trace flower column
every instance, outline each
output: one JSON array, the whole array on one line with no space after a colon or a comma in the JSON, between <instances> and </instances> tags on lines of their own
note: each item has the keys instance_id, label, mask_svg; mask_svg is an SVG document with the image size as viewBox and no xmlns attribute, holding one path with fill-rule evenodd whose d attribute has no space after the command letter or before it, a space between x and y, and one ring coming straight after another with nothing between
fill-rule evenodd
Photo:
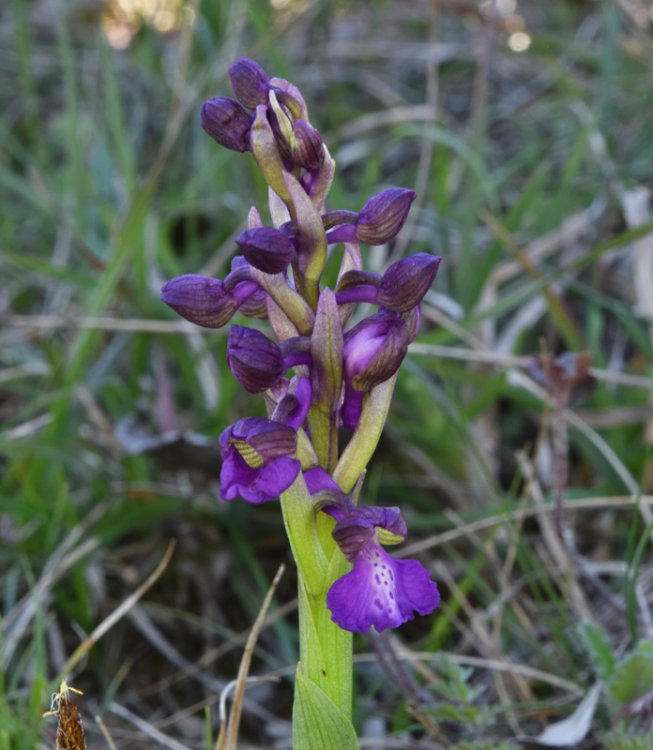
<instances>
[{"instance_id":1,"label":"flower column","mask_svg":"<svg viewBox=\"0 0 653 750\"><path fill-rule=\"evenodd\" d=\"M300 657L296 675L293 733L294 750L350 750L358 745L352 723L352 633L396 627L418 614L429 614L440 602L437 587L417 560L394 560L381 546L402 542L407 531L398 508L357 507L366 466L377 445L388 412L396 374L419 325L419 304L434 280L441 259L425 253L399 260L382 275L364 271L359 244L385 244L400 231L414 197L413 191L392 187L371 198L360 211L325 209L336 166L318 132L309 122L306 105L299 89L284 79L270 78L254 60L239 59L229 70L236 99L217 97L202 105L202 126L221 146L252 154L269 188L269 211L273 226L265 226L257 209L251 208L247 229L235 241L241 251L224 280L189 274L168 281L161 298L183 317L205 327L223 327L237 311L251 318L267 319L276 342L257 329L233 325L228 336L228 363L235 377L249 393L264 393L269 418L246 417L225 430L219 440L223 461L220 478L222 498L261 503L280 497L286 531L298 570ZM330 245L345 245L335 291L321 283ZM375 304L379 311L348 328L348 321L359 302ZM347 428L350 436L340 453L339 427Z\"/></svg>"}]
</instances>

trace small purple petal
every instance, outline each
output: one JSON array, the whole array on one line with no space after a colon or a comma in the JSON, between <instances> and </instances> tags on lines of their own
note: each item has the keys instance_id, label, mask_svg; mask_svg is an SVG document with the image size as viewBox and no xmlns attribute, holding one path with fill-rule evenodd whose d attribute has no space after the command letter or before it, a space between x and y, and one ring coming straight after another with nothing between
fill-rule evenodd
<instances>
[{"instance_id":1,"label":"small purple petal","mask_svg":"<svg viewBox=\"0 0 653 750\"><path fill-rule=\"evenodd\" d=\"M303 424L308 414L312 401L312 387L310 381L306 378L299 378L295 377L292 381L287 393L279 402L272 416L275 421L288 426L294 430L298 430Z\"/></svg>"},{"instance_id":2,"label":"small purple petal","mask_svg":"<svg viewBox=\"0 0 653 750\"><path fill-rule=\"evenodd\" d=\"M296 119L292 127L293 136L290 143L291 149L291 158L295 164L309 170L318 170L324 160L325 156L322 137L319 132L308 123L301 119Z\"/></svg>"},{"instance_id":3,"label":"small purple petal","mask_svg":"<svg viewBox=\"0 0 653 750\"><path fill-rule=\"evenodd\" d=\"M374 542L368 545L357 558L352 571L336 581L331 587L327 595L327 605L332 613L332 620L342 628L351 632L365 633L373 626L377 632L398 626L414 618L414 612L425 615L433 611L439 604L440 596L436 585L430 578L428 571L417 560L396 560Z\"/></svg>"},{"instance_id":4,"label":"small purple petal","mask_svg":"<svg viewBox=\"0 0 653 750\"><path fill-rule=\"evenodd\" d=\"M281 457L274 460L260 469L251 469L235 450L224 459L220 475L221 496L226 500L232 500L239 497L249 502L256 504L276 499L291 485L297 476L301 467L300 462L289 457Z\"/></svg>"},{"instance_id":5,"label":"small purple petal","mask_svg":"<svg viewBox=\"0 0 653 750\"><path fill-rule=\"evenodd\" d=\"M321 467L315 467L304 472L304 478L310 495L312 495L324 490L329 490L340 491L340 488L330 475Z\"/></svg>"},{"instance_id":6,"label":"small purple petal","mask_svg":"<svg viewBox=\"0 0 653 750\"><path fill-rule=\"evenodd\" d=\"M351 430L356 430L361 416L363 400L366 394L364 391L358 390L352 387L346 379L345 384L345 397L340 411L340 415L343 425Z\"/></svg>"}]
</instances>

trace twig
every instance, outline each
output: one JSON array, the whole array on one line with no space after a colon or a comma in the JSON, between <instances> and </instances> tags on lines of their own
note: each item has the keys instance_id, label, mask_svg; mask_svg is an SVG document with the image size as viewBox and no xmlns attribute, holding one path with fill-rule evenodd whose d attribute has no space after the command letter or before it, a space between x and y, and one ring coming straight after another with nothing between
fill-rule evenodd
<instances>
[{"instance_id":1,"label":"twig","mask_svg":"<svg viewBox=\"0 0 653 750\"><path fill-rule=\"evenodd\" d=\"M225 714L226 696L229 691L230 685L222 691L225 698L224 704L221 695L220 710L220 731L214 750L237 750L239 728L245 690L254 649L265 620L265 616L277 587L285 570L285 566L281 564L268 590L247 640L241 661L237 678L235 682L234 698L231 712L227 724Z\"/></svg>"},{"instance_id":2,"label":"twig","mask_svg":"<svg viewBox=\"0 0 653 750\"><path fill-rule=\"evenodd\" d=\"M102 622L92 632L76 649L66 662L61 671L64 675L70 673L79 662L102 637L112 628L157 581L163 573L171 560L176 545L175 541L171 539L163 557L156 568L140 586L126 599Z\"/></svg>"}]
</instances>

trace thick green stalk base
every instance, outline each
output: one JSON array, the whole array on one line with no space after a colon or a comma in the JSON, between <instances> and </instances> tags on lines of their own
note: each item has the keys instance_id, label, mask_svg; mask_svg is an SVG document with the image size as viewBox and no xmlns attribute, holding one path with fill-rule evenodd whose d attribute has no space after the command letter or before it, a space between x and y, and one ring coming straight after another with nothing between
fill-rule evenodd
<instances>
[{"instance_id":1,"label":"thick green stalk base","mask_svg":"<svg viewBox=\"0 0 653 750\"><path fill-rule=\"evenodd\" d=\"M300 661L297 668L293 714L293 750L356 750L358 746L355 731L351 722L353 669L352 634L343 630L332 622L326 604L326 590L318 595L309 594L300 577L298 594L300 639ZM333 580L346 572L347 564L337 549L331 559L336 558L336 562L329 570L329 581Z\"/></svg>"}]
</instances>

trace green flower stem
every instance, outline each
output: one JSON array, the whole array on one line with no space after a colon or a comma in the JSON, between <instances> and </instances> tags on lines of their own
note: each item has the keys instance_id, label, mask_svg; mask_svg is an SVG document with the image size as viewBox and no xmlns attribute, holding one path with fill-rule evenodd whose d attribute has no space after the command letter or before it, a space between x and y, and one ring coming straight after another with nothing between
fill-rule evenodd
<instances>
[{"instance_id":1,"label":"green flower stem","mask_svg":"<svg viewBox=\"0 0 653 750\"><path fill-rule=\"evenodd\" d=\"M281 496L281 503L284 523L294 558L297 565L300 577L307 592L314 596L320 595L324 590L329 561L323 550L317 527L315 511L302 472L293 483Z\"/></svg>"},{"instance_id":2,"label":"green flower stem","mask_svg":"<svg viewBox=\"0 0 653 750\"><path fill-rule=\"evenodd\" d=\"M310 409L308 419L312 443L318 458L320 466L330 473L332 472L337 460L337 432L334 421L330 413L325 412L318 404Z\"/></svg>"},{"instance_id":3,"label":"green flower stem","mask_svg":"<svg viewBox=\"0 0 653 750\"><path fill-rule=\"evenodd\" d=\"M396 381L396 373L391 379L375 387L367 397L364 403L359 424L341 456L332 476L344 493L350 493L355 485L359 477L366 467L376 448L387 417Z\"/></svg>"},{"instance_id":4,"label":"green flower stem","mask_svg":"<svg viewBox=\"0 0 653 750\"><path fill-rule=\"evenodd\" d=\"M353 667L352 634L342 629L333 622L326 604L326 595L333 582L347 572L350 566L330 535L334 522L323 514L316 514L302 474L281 497L284 520L298 571L298 596L300 651L293 714L293 750L356 750L355 732L351 723ZM312 724L312 717L320 721L319 732Z\"/></svg>"},{"instance_id":5,"label":"green flower stem","mask_svg":"<svg viewBox=\"0 0 653 750\"><path fill-rule=\"evenodd\" d=\"M308 593L300 578L298 591L299 599L300 660L304 674L323 690L336 706L347 718L351 720L352 704L352 681L353 669L352 634L342 629L330 619L330 612L326 605L326 594L328 589L316 596ZM338 565L334 565L333 580L347 573L347 560L339 553Z\"/></svg>"}]
</instances>

